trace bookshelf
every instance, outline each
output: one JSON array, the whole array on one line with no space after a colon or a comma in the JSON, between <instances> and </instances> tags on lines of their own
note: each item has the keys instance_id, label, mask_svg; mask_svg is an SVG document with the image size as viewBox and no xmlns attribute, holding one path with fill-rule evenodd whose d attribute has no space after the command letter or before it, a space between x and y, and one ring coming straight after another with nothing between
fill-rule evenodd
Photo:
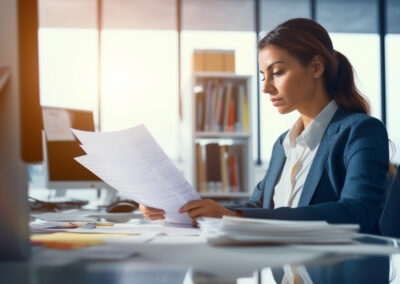
<instances>
[{"instance_id":1,"label":"bookshelf","mask_svg":"<svg viewBox=\"0 0 400 284\"><path fill-rule=\"evenodd\" d=\"M241 75L224 72L193 72L192 87L193 141L192 172L193 184L197 191L203 198L225 199L245 199L249 197L252 184L253 161L252 154L251 115L251 76Z\"/></svg>"}]
</instances>

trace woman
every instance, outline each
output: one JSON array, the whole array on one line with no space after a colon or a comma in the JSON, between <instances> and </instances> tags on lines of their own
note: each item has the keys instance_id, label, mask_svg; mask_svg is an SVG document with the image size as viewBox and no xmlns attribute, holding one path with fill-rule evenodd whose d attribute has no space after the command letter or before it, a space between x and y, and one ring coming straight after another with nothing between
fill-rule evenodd
<instances>
[{"instance_id":1,"label":"woman","mask_svg":"<svg viewBox=\"0 0 400 284\"><path fill-rule=\"evenodd\" d=\"M251 197L246 203L233 207L224 207L211 200L192 201L181 207L180 212L187 212L191 218L208 217L237 216L257 218L294 220L324 220L330 223L358 223L362 232L378 233L378 221L384 196L384 185L389 163L388 139L386 129L382 123L369 115L369 106L355 86L352 66L344 55L333 49L331 40L326 30L316 22L308 19L293 19L283 23L267 34L259 43L259 61L260 71L263 77L263 92L269 95L271 102L282 115L297 110L301 116L290 130L282 134L275 143L269 167L264 178L256 187ZM163 210L140 206L144 216L152 220L163 219Z\"/></svg>"}]
</instances>

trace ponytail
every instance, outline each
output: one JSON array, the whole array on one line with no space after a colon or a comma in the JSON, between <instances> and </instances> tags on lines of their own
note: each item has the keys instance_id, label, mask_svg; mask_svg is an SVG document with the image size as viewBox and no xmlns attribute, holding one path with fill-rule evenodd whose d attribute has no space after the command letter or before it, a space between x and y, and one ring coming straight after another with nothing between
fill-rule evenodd
<instances>
[{"instance_id":1,"label":"ponytail","mask_svg":"<svg viewBox=\"0 0 400 284\"><path fill-rule=\"evenodd\" d=\"M362 95L355 85L354 76L354 71L352 66L347 57L338 51L334 50L333 55L336 62L336 72L329 70L331 66L327 66L328 71L325 77L325 81L328 92L335 100L338 104L347 109L353 112L361 113L370 114L370 109L368 101Z\"/></svg>"}]
</instances>

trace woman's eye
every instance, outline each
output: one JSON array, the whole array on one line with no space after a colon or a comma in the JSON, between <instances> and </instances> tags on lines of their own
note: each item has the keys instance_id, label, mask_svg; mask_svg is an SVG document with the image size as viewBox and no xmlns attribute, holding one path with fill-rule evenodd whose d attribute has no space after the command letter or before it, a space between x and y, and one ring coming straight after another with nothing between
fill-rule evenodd
<instances>
[{"instance_id":1,"label":"woman's eye","mask_svg":"<svg viewBox=\"0 0 400 284\"><path fill-rule=\"evenodd\" d=\"M275 71L277 72L273 72L272 75L274 76L278 76L283 74L283 72L281 71Z\"/></svg>"},{"instance_id":2,"label":"woman's eye","mask_svg":"<svg viewBox=\"0 0 400 284\"><path fill-rule=\"evenodd\" d=\"M261 81L265 81L265 77L263 77L262 76Z\"/></svg>"}]
</instances>

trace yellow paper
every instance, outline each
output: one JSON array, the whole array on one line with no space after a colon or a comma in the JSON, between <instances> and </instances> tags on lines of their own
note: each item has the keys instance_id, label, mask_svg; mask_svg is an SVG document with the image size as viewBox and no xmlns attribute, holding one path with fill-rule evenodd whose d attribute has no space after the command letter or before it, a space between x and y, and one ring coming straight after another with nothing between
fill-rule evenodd
<instances>
[{"instance_id":1,"label":"yellow paper","mask_svg":"<svg viewBox=\"0 0 400 284\"><path fill-rule=\"evenodd\" d=\"M49 242L72 243L85 243L89 245L99 245L105 243L101 240L104 238L113 237L127 236L129 234L86 234L78 233L60 232L56 232L58 233L47 234L35 235L31 236L31 241L38 242Z\"/></svg>"}]
</instances>

